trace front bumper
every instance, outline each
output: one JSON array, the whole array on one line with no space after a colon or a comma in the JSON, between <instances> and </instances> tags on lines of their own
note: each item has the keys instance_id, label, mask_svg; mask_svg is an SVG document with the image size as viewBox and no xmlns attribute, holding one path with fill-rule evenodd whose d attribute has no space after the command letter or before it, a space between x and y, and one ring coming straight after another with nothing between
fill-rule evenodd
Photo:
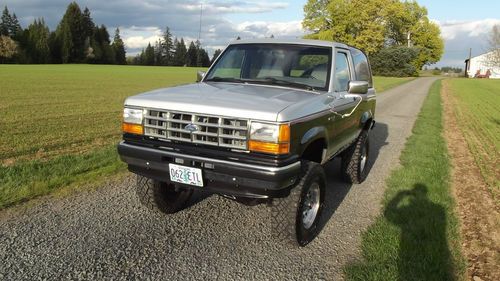
<instances>
[{"instance_id":1,"label":"front bumper","mask_svg":"<svg viewBox=\"0 0 500 281\"><path fill-rule=\"evenodd\" d=\"M166 182L170 182L169 168L168 164L173 163L202 169L204 187L199 187L177 184L187 188L201 189L224 195L237 197L256 198L269 198L286 197L289 193L291 186L297 181L301 168L300 160L285 166L276 167L242 163L242 162L233 161L210 158L185 154L167 150L168 148L152 148L131 144L123 141L118 144L118 152L122 161L128 164L128 169L133 173L160 181Z\"/></svg>"}]
</instances>

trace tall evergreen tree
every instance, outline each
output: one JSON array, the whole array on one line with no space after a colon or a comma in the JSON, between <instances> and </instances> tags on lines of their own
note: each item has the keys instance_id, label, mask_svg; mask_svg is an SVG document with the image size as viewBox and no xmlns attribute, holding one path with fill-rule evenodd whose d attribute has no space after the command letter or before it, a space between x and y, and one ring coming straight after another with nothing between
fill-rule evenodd
<instances>
[{"instance_id":1,"label":"tall evergreen tree","mask_svg":"<svg viewBox=\"0 0 500 281\"><path fill-rule=\"evenodd\" d=\"M162 46L163 65L172 65L172 60L174 48L172 37L172 33L170 32L170 28L167 26L163 35Z\"/></svg>"},{"instance_id":2,"label":"tall evergreen tree","mask_svg":"<svg viewBox=\"0 0 500 281\"><path fill-rule=\"evenodd\" d=\"M16 38L23 30L21 26L15 13L12 16L11 24L9 32L10 32L10 36L13 38Z\"/></svg>"},{"instance_id":3,"label":"tall evergreen tree","mask_svg":"<svg viewBox=\"0 0 500 281\"><path fill-rule=\"evenodd\" d=\"M0 19L0 35L9 36L9 26L11 21L11 17L8 9L7 6L5 6Z\"/></svg>"},{"instance_id":4,"label":"tall evergreen tree","mask_svg":"<svg viewBox=\"0 0 500 281\"><path fill-rule=\"evenodd\" d=\"M114 50L111 45L110 38L107 28L103 24L99 27L95 27L93 33L93 38L91 42L91 46L93 50L93 58L89 62L93 63L102 64L115 64L115 55Z\"/></svg>"},{"instance_id":5,"label":"tall evergreen tree","mask_svg":"<svg viewBox=\"0 0 500 281\"><path fill-rule=\"evenodd\" d=\"M221 53L223 51L220 49L216 49L214 53L211 61L210 64L213 64L214 62Z\"/></svg>"},{"instance_id":6,"label":"tall evergreen tree","mask_svg":"<svg viewBox=\"0 0 500 281\"><path fill-rule=\"evenodd\" d=\"M50 60L50 54L49 41L50 33L49 29L43 19L36 20L31 24L28 27L26 31L26 41L24 46L29 63L48 63Z\"/></svg>"},{"instance_id":7,"label":"tall evergreen tree","mask_svg":"<svg viewBox=\"0 0 500 281\"><path fill-rule=\"evenodd\" d=\"M0 35L3 35L8 36L14 39L18 36L19 36L22 31L22 28L15 14L11 15L7 7L8 6L5 6L0 19Z\"/></svg>"},{"instance_id":8,"label":"tall evergreen tree","mask_svg":"<svg viewBox=\"0 0 500 281\"><path fill-rule=\"evenodd\" d=\"M175 49L173 61L173 65L178 66L183 66L187 64L186 61L187 51L185 43L183 39L184 38L180 38L182 39L175 44Z\"/></svg>"},{"instance_id":9,"label":"tall evergreen tree","mask_svg":"<svg viewBox=\"0 0 500 281\"><path fill-rule=\"evenodd\" d=\"M187 51L186 58L186 65L189 66L197 66L198 56L198 51L196 46L194 42L192 40Z\"/></svg>"},{"instance_id":10,"label":"tall evergreen tree","mask_svg":"<svg viewBox=\"0 0 500 281\"><path fill-rule=\"evenodd\" d=\"M61 42L55 31L54 31L50 33L49 40L50 59L50 63L62 63L62 53L61 55L62 46Z\"/></svg>"},{"instance_id":11,"label":"tall evergreen tree","mask_svg":"<svg viewBox=\"0 0 500 281\"><path fill-rule=\"evenodd\" d=\"M147 65L154 65L155 61L154 56L154 49L149 42L147 47L146 47L144 60L144 64Z\"/></svg>"},{"instance_id":12,"label":"tall evergreen tree","mask_svg":"<svg viewBox=\"0 0 500 281\"><path fill-rule=\"evenodd\" d=\"M200 67L206 67L210 66L210 59L206 50L200 47L199 47L198 51L197 62L197 66Z\"/></svg>"},{"instance_id":13,"label":"tall evergreen tree","mask_svg":"<svg viewBox=\"0 0 500 281\"><path fill-rule=\"evenodd\" d=\"M112 47L114 51L115 57L115 63L120 64L122 65L127 63L126 60L126 55L125 46L123 41L120 36L120 33L119 28L116 28L114 38L112 45Z\"/></svg>"},{"instance_id":14,"label":"tall evergreen tree","mask_svg":"<svg viewBox=\"0 0 500 281\"><path fill-rule=\"evenodd\" d=\"M66 11L62 19L57 28L57 33L62 43L62 60L64 63L71 62L82 62L85 57L85 43L87 35L84 25L84 18L79 6L76 2L71 2L68 6Z\"/></svg>"},{"instance_id":15,"label":"tall evergreen tree","mask_svg":"<svg viewBox=\"0 0 500 281\"><path fill-rule=\"evenodd\" d=\"M95 25L92 19L90 11L86 6L82 15L82 22L84 34L86 37L90 37L92 36Z\"/></svg>"},{"instance_id":16,"label":"tall evergreen tree","mask_svg":"<svg viewBox=\"0 0 500 281\"><path fill-rule=\"evenodd\" d=\"M161 39L159 39L155 42L154 49L154 65L163 65L163 50L162 43Z\"/></svg>"}]
</instances>

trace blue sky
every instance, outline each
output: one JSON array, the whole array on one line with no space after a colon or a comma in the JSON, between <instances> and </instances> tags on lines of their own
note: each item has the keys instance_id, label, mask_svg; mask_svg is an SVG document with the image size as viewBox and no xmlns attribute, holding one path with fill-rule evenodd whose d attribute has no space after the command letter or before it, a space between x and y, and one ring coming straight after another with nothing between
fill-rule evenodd
<instances>
[{"instance_id":1,"label":"blue sky","mask_svg":"<svg viewBox=\"0 0 500 281\"><path fill-rule=\"evenodd\" d=\"M228 42L239 36L243 38L268 37L273 35L277 38L295 38L303 36L305 32L302 28L303 7L307 0L279 0L275 1L265 0L107 0L76 0L82 8L86 6L90 9L94 20L98 24L105 24L112 35L114 28L119 27L129 55L134 55L149 43L153 43L160 37L165 26L169 26L175 36L182 37L188 42L197 39L199 30L199 3L204 2L201 38L202 45L212 53L215 49L224 47ZM487 34L495 24L500 24L500 0L465 1L461 0L419 0L418 3L427 7L430 19L440 25L445 43L445 54L437 66L463 66L463 61L468 55L468 51L471 47L473 55L478 55L487 51ZM11 12L15 12L25 27L36 18L43 17L52 30L56 28L70 0L0 0L0 7L7 5Z\"/></svg>"}]
</instances>

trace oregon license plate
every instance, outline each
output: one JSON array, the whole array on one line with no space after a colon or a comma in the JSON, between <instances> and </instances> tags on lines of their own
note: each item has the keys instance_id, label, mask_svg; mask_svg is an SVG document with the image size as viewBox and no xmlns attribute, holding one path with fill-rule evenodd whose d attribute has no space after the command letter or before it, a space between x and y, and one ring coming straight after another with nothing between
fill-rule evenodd
<instances>
[{"instance_id":1,"label":"oregon license plate","mask_svg":"<svg viewBox=\"0 0 500 281\"><path fill-rule=\"evenodd\" d=\"M169 164L170 180L174 182L202 187L203 187L202 170L198 168L187 167L174 164Z\"/></svg>"}]
</instances>

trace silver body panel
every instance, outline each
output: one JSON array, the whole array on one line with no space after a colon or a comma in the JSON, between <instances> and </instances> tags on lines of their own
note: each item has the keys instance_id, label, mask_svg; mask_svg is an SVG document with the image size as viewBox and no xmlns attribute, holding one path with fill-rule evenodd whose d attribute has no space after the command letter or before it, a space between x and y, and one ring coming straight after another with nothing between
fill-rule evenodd
<instances>
[{"instance_id":1,"label":"silver body panel","mask_svg":"<svg viewBox=\"0 0 500 281\"><path fill-rule=\"evenodd\" d=\"M214 82L205 82L206 76L198 83L156 90L128 98L125 102L125 106L173 111L179 111L196 114L216 115L221 117L240 118L251 121L260 121L286 123L294 124L294 130L292 140L292 147L304 148L317 137L325 138L326 150L322 160L328 160L352 142L362 130L366 120L373 119L375 108L375 90L371 85L367 93L356 95L362 100L353 97L346 92L335 92L334 79L329 79L328 91L313 91L296 88L271 85L244 83ZM325 41L296 39L288 40L264 39L236 40L229 45L246 44L286 44L316 46L332 48L331 76L335 74L335 52L346 53L350 72L350 81L355 81L354 67L349 46L338 43ZM212 66L223 56L219 56ZM293 151L299 154L304 151ZM300 141L300 145L293 143Z\"/></svg>"},{"instance_id":2,"label":"silver body panel","mask_svg":"<svg viewBox=\"0 0 500 281\"><path fill-rule=\"evenodd\" d=\"M321 97L323 93L285 87L251 84L212 82L206 83L200 83L156 90L130 97L125 102L125 106L174 110L186 112L193 112L202 114L223 116L275 122L280 121L289 121L302 114L314 113L318 108L312 104L324 105ZM295 109L285 110L293 104L295 108L308 105L299 112L295 112Z\"/></svg>"}]
</instances>

